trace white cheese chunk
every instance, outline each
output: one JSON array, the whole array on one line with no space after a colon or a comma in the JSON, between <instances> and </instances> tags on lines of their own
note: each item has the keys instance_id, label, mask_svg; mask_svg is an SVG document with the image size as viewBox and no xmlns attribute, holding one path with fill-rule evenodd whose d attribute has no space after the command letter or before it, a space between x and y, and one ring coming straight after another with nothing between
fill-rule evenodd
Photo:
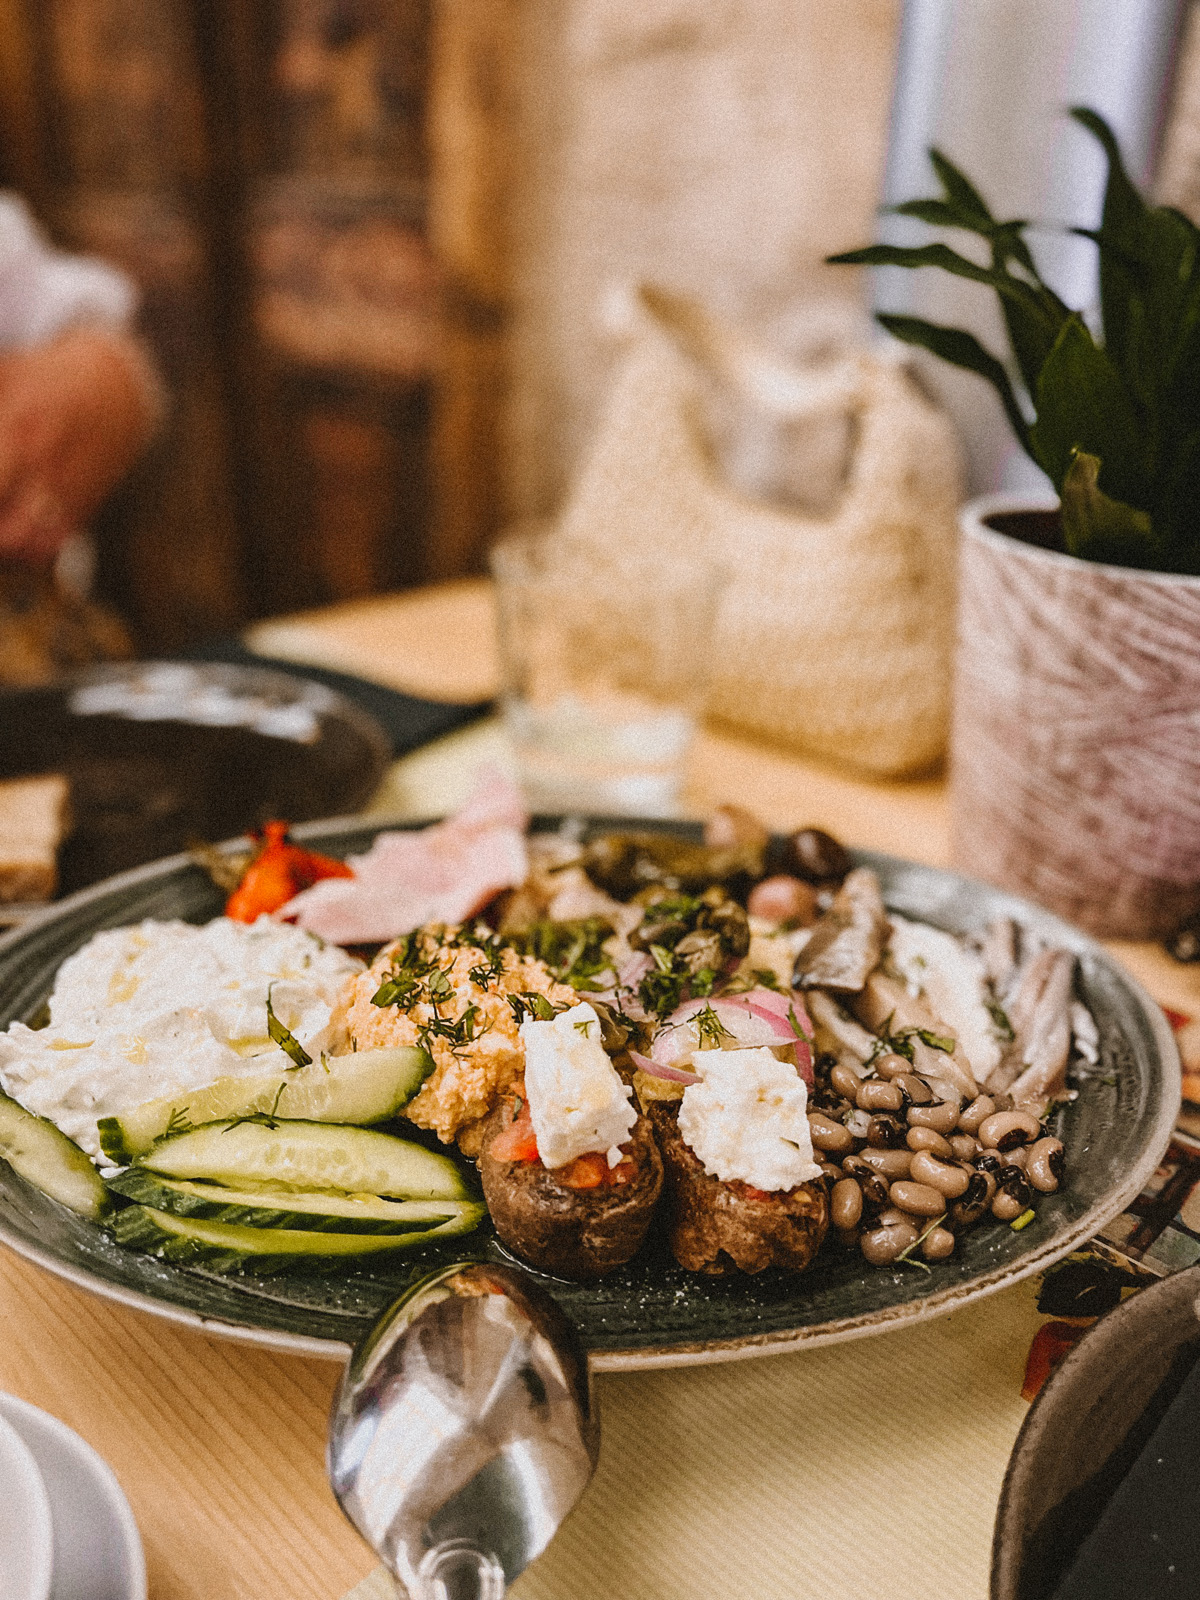
<instances>
[{"instance_id":1,"label":"white cheese chunk","mask_svg":"<svg viewBox=\"0 0 1200 1600\"><path fill-rule=\"evenodd\" d=\"M525 1051L525 1090L541 1160L547 1168L560 1168L585 1153L606 1152L610 1167L620 1160L620 1145L626 1141L638 1115L630 1101L632 1090L622 1082L602 1047L600 1022L592 1006L583 1002L547 1021L525 1021L519 1031Z\"/></svg>"},{"instance_id":2,"label":"white cheese chunk","mask_svg":"<svg viewBox=\"0 0 1200 1600\"><path fill-rule=\"evenodd\" d=\"M703 1080L684 1089L678 1117L679 1132L710 1175L724 1181L739 1180L765 1192L786 1191L819 1175L820 1169L814 1159L807 1113L807 1088L793 1066L778 1060L767 1047L696 1051L691 1067Z\"/></svg>"}]
</instances>

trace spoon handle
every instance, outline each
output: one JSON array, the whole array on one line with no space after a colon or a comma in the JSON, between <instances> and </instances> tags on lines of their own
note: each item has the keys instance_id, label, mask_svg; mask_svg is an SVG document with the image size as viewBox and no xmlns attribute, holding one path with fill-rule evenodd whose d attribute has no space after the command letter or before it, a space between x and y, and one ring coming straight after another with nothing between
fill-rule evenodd
<instances>
[{"instance_id":1,"label":"spoon handle","mask_svg":"<svg viewBox=\"0 0 1200 1600\"><path fill-rule=\"evenodd\" d=\"M418 1573L419 1586L411 1600L502 1600L507 1590L504 1570L494 1555L477 1550L468 1540L452 1539L431 1547L421 1561Z\"/></svg>"}]
</instances>

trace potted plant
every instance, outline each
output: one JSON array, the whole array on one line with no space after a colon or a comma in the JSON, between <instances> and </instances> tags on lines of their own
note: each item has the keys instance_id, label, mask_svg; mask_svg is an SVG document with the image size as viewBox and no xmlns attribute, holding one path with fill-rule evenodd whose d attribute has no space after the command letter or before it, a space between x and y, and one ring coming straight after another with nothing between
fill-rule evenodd
<instances>
[{"instance_id":1,"label":"potted plant","mask_svg":"<svg viewBox=\"0 0 1200 1600\"><path fill-rule=\"evenodd\" d=\"M997 221L971 182L938 151L929 152L943 194L899 205L898 213L977 235L989 260L981 265L940 242L916 247L877 245L830 258L841 263L939 268L988 286L999 295L1011 347L1011 370L968 333L911 317L878 314L887 331L989 381L997 389L1017 439L1058 491L1042 502L997 495L968 505L963 512L951 768L954 855L964 868L1041 901L1094 933L1127 938L1160 937L1200 907L1200 231L1178 211L1148 205L1128 178L1112 131L1095 112L1077 107L1070 113L1101 142L1109 163L1100 228L1080 231L1099 247L1101 333L1042 282L1021 221Z\"/></svg>"}]
</instances>

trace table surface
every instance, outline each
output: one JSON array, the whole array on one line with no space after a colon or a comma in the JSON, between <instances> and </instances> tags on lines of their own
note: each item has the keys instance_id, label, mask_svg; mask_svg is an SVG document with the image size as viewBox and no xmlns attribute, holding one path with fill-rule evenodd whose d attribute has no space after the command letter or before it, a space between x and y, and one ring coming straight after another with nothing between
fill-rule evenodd
<instances>
[{"instance_id":1,"label":"table surface","mask_svg":"<svg viewBox=\"0 0 1200 1600\"><path fill-rule=\"evenodd\" d=\"M325 1482L324 1425L339 1370L336 1364L290 1357L210 1338L88 1295L6 1252L0 1254L0 1386L59 1416L83 1435L113 1466L130 1500L145 1542L152 1600L335 1600L372 1568L374 1559L340 1515ZM260 624L248 637L261 652L340 668L416 692L466 700L493 693L496 669L490 597L486 583L466 582ZM778 829L820 824L849 842L941 865L949 860L946 794L941 781L863 782L781 751L709 729L696 742L687 804L698 816L721 801L737 801ZM1161 1001L1193 1013L1200 1011L1200 972L1177 966L1155 947L1123 944L1111 948Z\"/></svg>"}]
</instances>

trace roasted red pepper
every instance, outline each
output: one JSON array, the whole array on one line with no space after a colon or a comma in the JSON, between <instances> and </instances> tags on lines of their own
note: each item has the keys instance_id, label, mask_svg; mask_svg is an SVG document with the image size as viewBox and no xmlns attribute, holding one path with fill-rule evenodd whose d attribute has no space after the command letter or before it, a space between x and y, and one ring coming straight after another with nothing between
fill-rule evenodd
<instances>
[{"instance_id":1,"label":"roasted red pepper","mask_svg":"<svg viewBox=\"0 0 1200 1600\"><path fill-rule=\"evenodd\" d=\"M245 872L237 888L226 902L225 915L232 919L252 924L260 915L278 911L297 894L323 878L353 876L352 870L344 862L302 848L287 842L288 823L270 820L254 838L261 840L261 848Z\"/></svg>"},{"instance_id":2,"label":"roasted red pepper","mask_svg":"<svg viewBox=\"0 0 1200 1600\"><path fill-rule=\"evenodd\" d=\"M518 1115L493 1140L490 1150L491 1158L500 1161L532 1162L540 1160L527 1099L523 1100Z\"/></svg>"},{"instance_id":3,"label":"roasted red pepper","mask_svg":"<svg viewBox=\"0 0 1200 1600\"><path fill-rule=\"evenodd\" d=\"M554 1169L553 1176L563 1186L579 1190L627 1183L635 1174L635 1162L625 1157L615 1168L610 1168L606 1156L600 1153L587 1153L576 1158L561 1168ZM537 1163L540 1159L528 1101L523 1099L518 1115L493 1139L489 1153L494 1160Z\"/></svg>"}]
</instances>

